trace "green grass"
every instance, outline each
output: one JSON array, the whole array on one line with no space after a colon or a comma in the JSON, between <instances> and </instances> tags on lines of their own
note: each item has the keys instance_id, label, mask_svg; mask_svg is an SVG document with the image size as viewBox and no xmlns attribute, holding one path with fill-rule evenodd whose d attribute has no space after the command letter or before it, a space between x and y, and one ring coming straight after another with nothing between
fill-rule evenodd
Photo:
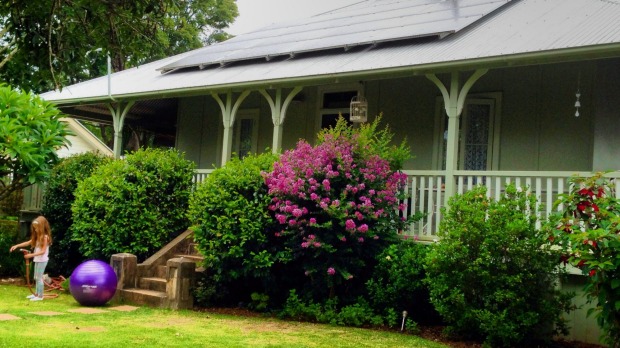
<instances>
[{"instance_id":1,"label":"green grass","mask_svg":"<svg viewBox=\"0 0 620 348\"><path fill-rule=\"evenodd\" d=\"M23 287L0 285L0 314L9 314L23 318L19 320L0 321L0 347L19 347L30 345L45 347L122 347L126 346L173 347L325 347L333 348L339 347L446 347L440 344L424 340L418 337L391 332L286 321L261 317L243 317L184 310L178 311L164 310L142 307L132 312L120 312L109 310L112 305L101 307L107 313L91 314L72 313L67 310L82 308L69 294L62 294L57 298L33 303L24 298L30 293ZM57 316L37 316L30 312L52 311L65 313Z\"/></svg>"}]
</instances>

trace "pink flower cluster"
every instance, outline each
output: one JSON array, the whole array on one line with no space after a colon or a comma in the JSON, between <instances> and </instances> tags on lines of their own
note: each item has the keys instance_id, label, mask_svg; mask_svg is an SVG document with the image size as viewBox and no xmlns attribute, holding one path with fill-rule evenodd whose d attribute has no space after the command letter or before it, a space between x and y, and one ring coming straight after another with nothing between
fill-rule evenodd
<instances>
[{"instance_id":1,"label":"pink flower cluster","mask_svg":"<svg viewBox=\"0 0 620 348\"><path fill-rule=\"evenodd\" d=\"M406 209L401 200L407 175L391 170L388 162L376 155L369 155L360 148L356 138L336 137L328 134L323 138L323 142L314 147L302 140L294 150L286 151L275 164L272 172L262 174L273 198L269 207L280 226L281 231L278 235L288 238L288 245L306 259L305 266L307 274L326 274L333 277L337 270L346 280L353 277L346 268L352 253L362 255L362 250L381 244L388 233L395 234L398 229L397 224L402 223L398 217L398 211ZM343 254L340 260L340 249Z\"/></svg>"},{"instance_id":2,"label":"pink flower cluster","mask_svg":"<svg viewBox=\"0 0 620 348\"><path fill-rule=\"evenodd\" d=\"M362 161L355 161L355 143L342 138L336 139L328 135L323 143L315 147L302 140L295 149L284 153L279 162L275 163L273 171L264 175L270 194L274 196L270 209L275 212L275 219L281 224L293 229L297 229L302 233L309 233L307 228L318 227L322 223L341 224L348 233L365 233L372 232L372 227L378 219L387 217L390 209L404 210L404 205L399 205L397 194L406 181L406 174L391 171L388 162L375 155L370 156ZM301 247L309 247L304 242Z\"/></svg>"}]
</instances>

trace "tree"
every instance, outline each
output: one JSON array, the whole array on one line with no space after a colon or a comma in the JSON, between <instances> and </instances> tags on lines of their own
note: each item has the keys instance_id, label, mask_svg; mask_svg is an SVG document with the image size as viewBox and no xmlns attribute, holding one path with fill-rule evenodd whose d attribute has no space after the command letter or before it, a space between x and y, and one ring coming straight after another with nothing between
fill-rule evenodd
<instances>
[{"instance_id":1,"label":"tree","mask_svg":"<svg viewBox=\"0 0 620 348\"><path fill-rule=\"evenodd\" d=\"M118 71L200 47L206 44L227 39L228 35L223 30L239 15L235 0L13 0L0 3L0 78L15 86L40 92L105 74L107 54L111 56L113 70ZM99 48L102 53L94 53Z\"/></svg>"},{"instance_id":2,"label":"tree","mask_svg":"<svg viewBox=\"0 0 620 348\"><path fill-rule=\"evenodd\" d=\"M58 161L57 149L70 144L66 137L71 134L66 124L60 120L61 114L59 110L49 103L30 93L23 93L4 85L0 85L0 179L0 201L13 192L42 181L48 176L52 166Z\"/></svg>"}]
</instances>

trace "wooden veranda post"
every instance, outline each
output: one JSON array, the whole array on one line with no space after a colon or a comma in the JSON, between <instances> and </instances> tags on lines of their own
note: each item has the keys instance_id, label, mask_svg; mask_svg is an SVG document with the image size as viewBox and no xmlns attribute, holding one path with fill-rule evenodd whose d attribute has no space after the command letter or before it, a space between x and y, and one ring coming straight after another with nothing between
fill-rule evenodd
<instances>
[{"instance_id":1,"label":"wooden veranda post","mask_svg":"<svg viewBox=\"0 0 620 348\"><path fill-rule=\"evenodd\" d=\"M282 88L277 88L275 96L275 101L266 90L262 89L258 91L265 97L271 108L272 120L274 126L272 146L272 152L276 153L281 150L282 146L283 125L288 107L294 98L303 88L299 86L294 88L286 97L284 101L282 101Z\"/></svg>"},{"instance_id":2,"label":"wooden veranda post","mask_svg":"<svg viewBox=\"0 0 620 348\"><path fill-rule=\"evenodd\" d=\"M123 103L119 101L116 104L114 108L112 104L106 104L111 114L113 120L114 138L113 148L114 158L119 159L122 153L122 133L124 125L124 120L132 106L135 104L135 101L128 101L123 107Z\"/></svg>"},{"instance_id":3,"label":"wooden veranda post","mask_svg":"<svg viewBox=\"0 0 620 348\"><path fill-rule=\"evenodd\" d=\"M244 90L233 104L233 99L232 92L228 91L226 95L226 101L224 102L217 93L212 93L213 98L217 101L221 109L224 128L223 142L222 159L221 167L223 166L231 159L233 136L233 127L238 109L243 101L249 94L251 90Z\"/></svg>"},{"instance_id":4,"label":"wooden veranda post","mask_svg":"<svg viewBox=\"0 0 620 348\"><path fill-rule=\"evenodd\" d=\"M488 69L477 69L467 80L461 89L459 85L459 71L451 72L450 90L448 90L441 80L438 79L435 74L427 74L426 77L434 83L439 89L442 94L446 113L448 116L448 128L446 152L445 187L445 197L446 201L455 194L456 182L455 172L458 168L459 134L459 126L460 118L467 95L469 91L476 81L488 71Z\"/></svg>"}]
</instances>

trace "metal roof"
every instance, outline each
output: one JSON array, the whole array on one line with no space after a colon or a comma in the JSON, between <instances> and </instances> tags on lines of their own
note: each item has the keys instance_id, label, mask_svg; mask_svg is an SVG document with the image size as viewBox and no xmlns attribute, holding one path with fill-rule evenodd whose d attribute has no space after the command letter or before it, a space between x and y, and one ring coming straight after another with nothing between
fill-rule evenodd
<instances>
[{"instance_id":1,"label":"metal roof","mask_svg":"<svg viewBox=\"0 0 620 348\"><path fill-rule=\"evenodd\" d=\"M385 73L413 74L462 69L533 64L607 57L620 57L620 0L519 0L513 1L458 32L439 40L418 39L380 44L370 49L337 50L300 54L292 58L267 61L260 59L204 69L184 69L166 74L156 70L199 52L210 50L210 46L112 74L111 81L112 96L118 98L149 98L234 89L263 88L274 84L299 85L320 83L342 77L378 78ZM103 77L66 87L61 91L54 91L43 94L43 98L60 103L92 102L108 100L107 77ZM368 0L374 3L392 3L396 0Z\"/></svg>"},{"instance_id":2,"label":"metal roof","mask_svg":"<svg viewBox=\"0 0 620 348\"><path fill-rule=\"evenodd\" d=\"M213 64L224 64L229 62L260 58L271 59L276 56L289 55L336 48L348 48L360 45L376 44L382 42L429 36L442 37L457 32L505 4L511 0L462 0L458 1L446 0L375 0L361 2L303 20L275 24L245 35L239 36L197 52L165 66L159 69L165 71L188 67L202 67Z\"/></svg>"}]
</instances>

